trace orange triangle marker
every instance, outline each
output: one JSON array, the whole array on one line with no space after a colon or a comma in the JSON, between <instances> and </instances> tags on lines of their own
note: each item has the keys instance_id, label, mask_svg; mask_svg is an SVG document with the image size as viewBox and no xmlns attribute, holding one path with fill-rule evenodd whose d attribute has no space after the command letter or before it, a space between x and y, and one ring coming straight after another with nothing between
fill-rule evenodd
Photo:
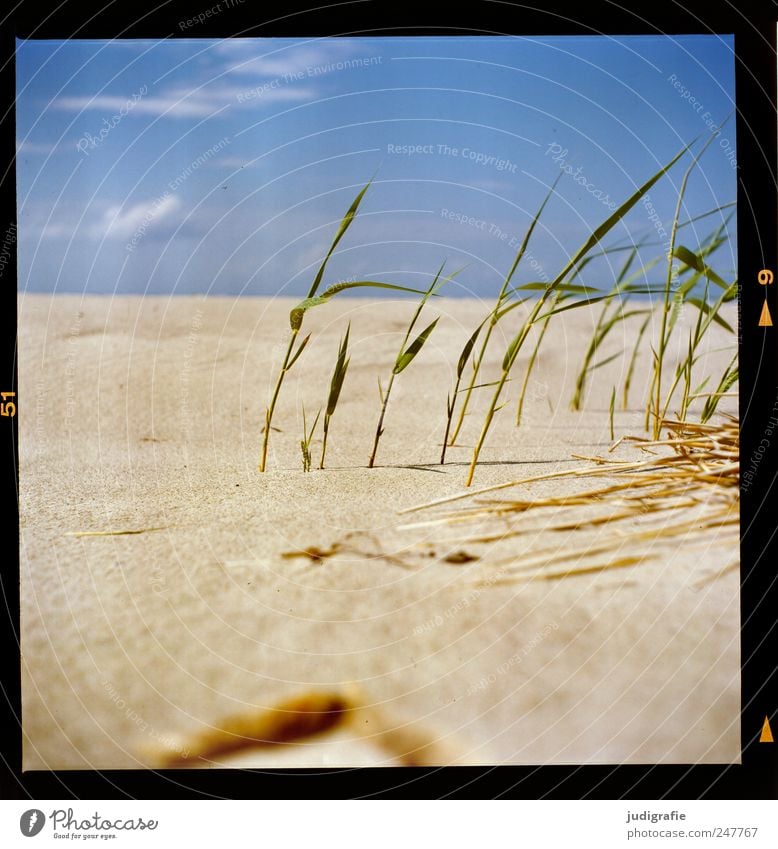
<instances>
[{"instance_id":1,"label":"orange triangle marker","mask_svg":"<svg viewBox=\"0 0 778 849\"><path fill-rule=\"evenodd\" d=\"M765 327L773 326L773 322L771 316L768 306L767 301L765 300L760 317L759 321L758 326Z\"/></svg>"},{"instance_id":2,"label":"orange triangle marker","mask_svg":"<svg viewBox=\"0 0 778 849\"><path fill-rule=\"evenodd\" d=\"M773 735L771 729L768 717L766 715L765 718L760 737L759 742L762 743L773 743L774 741Z\"/></svg>"}]
</instances>

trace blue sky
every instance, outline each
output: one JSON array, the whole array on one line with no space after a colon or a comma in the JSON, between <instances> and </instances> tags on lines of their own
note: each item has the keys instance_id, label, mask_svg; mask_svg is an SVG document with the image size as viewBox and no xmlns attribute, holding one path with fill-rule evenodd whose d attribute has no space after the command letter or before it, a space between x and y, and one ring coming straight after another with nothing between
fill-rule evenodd
<instances>
[{"instance_id":1,"label":"blue sky","mask_svg":"<svg viewBox=\"0 0 778 849\"><path fill-rule=\"evenodd\" d=\"M536 209L562 166L566 170L533 238L516 282L552 278L594 227L684 145L706 135L734 109L734 47L730 36L597 37L404 38L301 40L30 41L17 43L17 152L20 290L97 293L304 294L341 218L358 189L376 174L360 213L331 262L326 281L371 278L419 286L445 261L451 270L467 265L448 293L489 296L497 290ZM737 173L733 116L703 156L689 183L684 216L690 217L735 200ZM659 234L643 258L661 252L661 230L669 232L684 164L650 192L652 209L640 203L606 242ZM722 212L683 230L683 243L693 250L724 218ZM724 277L735 277L735 241L719 250L714 266ZM589 267L591 285L609 286L614 271L606 261Z\"/></svg>"}]
</instances>

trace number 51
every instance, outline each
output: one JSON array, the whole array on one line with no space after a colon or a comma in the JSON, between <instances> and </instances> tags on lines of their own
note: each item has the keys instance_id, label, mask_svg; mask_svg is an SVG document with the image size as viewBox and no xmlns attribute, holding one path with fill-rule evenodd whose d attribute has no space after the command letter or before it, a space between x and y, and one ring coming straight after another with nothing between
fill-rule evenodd
<instances>
[{"instance_id":1,"label":"number 51","mask_svg":"<svg viewBox=\"0 0 778 849\"><path fill-rule=\"evenodd\" d=\"M0 396L2 403L0 403L0 416L7 417L14 417L16 414L16 406L14 402L6 400L9 398L15 398L16 396L15 392L2 392Z\"/></svg>"}]
</instances>

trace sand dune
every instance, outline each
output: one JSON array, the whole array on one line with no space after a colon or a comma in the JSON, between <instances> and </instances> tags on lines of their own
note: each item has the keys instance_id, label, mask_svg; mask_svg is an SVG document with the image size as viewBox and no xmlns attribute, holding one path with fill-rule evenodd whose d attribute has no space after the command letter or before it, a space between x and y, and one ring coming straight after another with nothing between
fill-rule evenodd
<instances>
[{"instance_id":1,"label":"sand dune","mask_svg":"<svg viewBox=\"0 0 778 849\"><path fill-rule=\"evenodd\" d=\"M19 395L24 769L128 768L165 764L171 753L191 751L206 730L232 722L237 729L312 692L345 699L344 722L261 749L213 752L212 764L347 765L411 762L414 750L425 763L726 763L740 760L738 571L699 583L737 558L737 541L719 534L669 541L638 566L559 580L484 584L493 563L530 550L553 550L572 566L594 537L538 530L530 539L506 540L480 549L472 563L445 559L461 549L451 529L398 527L410 520L398 510L461 491L486 395L482 393L445 468L437 465L447 397L461 345L489 307L476 301L441 299L427 308L444 316L427 346L396 383L375 470L366 467L379 410L377 379L386 380L411 307L407 301L336 300L305 318L313 340L283 387L265 475L256 472L261 420L286 339L289 300L50 296L26 295L19 302ZM608 408L612 385L624 377L623 357L600 369L583 413L570 412L568 401L595 311L575 310L552 322L519 430L514 425L516 387L483 452L477 486L570 467L572 454L601 455L610 447ZM351 366L330 434L327 470L303 474L300 462L301 403L310 413L324 404L339 339L351 318ZM640 433L648 359L641 358L630 410L615 413L616 434ZM709 337L708 363L717 376L726 363L731 339L717 326ZM320 560L285 553L335 545L340 553ZM569 485L556 479L524 492L550 494ZM632 341L635 328L629 324L603 356ZM488 362L493 373L505 346L498 337ZM734 398L720 407L735 413Z\"/></svg>"}]
</instances>

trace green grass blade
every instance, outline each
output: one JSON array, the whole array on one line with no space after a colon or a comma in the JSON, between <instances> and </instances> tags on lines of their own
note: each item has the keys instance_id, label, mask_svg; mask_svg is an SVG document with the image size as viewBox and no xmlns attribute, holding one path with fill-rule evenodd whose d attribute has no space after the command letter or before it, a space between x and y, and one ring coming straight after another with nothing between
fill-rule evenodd
<instances>
[{"instance_id":1,"label":"green grass blade","mask_svg":"<svg viewBox=\"0 0 778 849\"><path fill-rule=\"evenodd\" d=\"M333 297L343 291L351 289L364 287L405 292L429 296L429 292L399 285L375 281L358 281L354 282L343 282L335 284L318 296L306 298L290 311L290 325L293 330L298 330L301 326L304 314L309 309L326 303Z\"/></svg>"},{"instance_id":2,"label":"green grass blade","mask_svg":"<svg viewBox=\"0 0 778 849\"><path fill-rule=\"evenodd\" d=\"M365 194L372 183L372 178L362 189L353 201L346 214L341 221L335 236L310 288L308 294L309 298L314 296L318 289L328 262L340 241L346 232L356 216L358 209Z\"/></svg>"},{"instance_id":3,"label":"green grass blade","mask_svg":"<svg viewBox=\"0 0 778 849\"><path fill-rule=\"evenodd\" d=\"M583 285L569 284L559 284L554 290L577 294L593 294L602 291L598 288ZM513 291L525 290L534 291L544 291L548 289L551 284L540 282L532 282L516 287Z\"/></svg>"},{"instance_id":4,"label":"green grass blade","mask_svg":"<svg viewBox=\"0 0 778 849\"><path fill-rule=\"evenodd\" d=\"M705 301L697 298L688 298L687 301L699 309L703 313L711 318L711 320L715 322L725 329L734 334L733 328L715 311L711 305Z\"/></svg>"},{"instance_id":5,"label":"green grass blade","mask_svg":"<svg viewBox=\"0 0 778 849\"><path fill-rule=\"evenodd\" d=\"M338 355L331 380L330 388L326 410L327 419L332 416L337 405L350 360L347 356L350 327L350 321L340 345Z\"/></svg>"},{"instance_id":6,"label":"green grass blade","mask_svg":"<svg viewBox=\"0 0 778 849\"><path fill-rule=\"evenodd\" d=\"M397 358L394 369L394 374L399 374L412 362L423 346L439 321L439 316L421 333L416 338L401 355Z\"/></svg>"},{"instance_id":7,"label":"green grass blade","mask_svg":"<svg viewBox=\"0 0 778 849\"><path fill-rule=\"evenodd\" d=\"M595 298L579 300L572 303L565 304L564 306L556 307L536 317L533 323L537 323L545 320L556 314L569 310L579 308L585 306L590 306L606 300L612 299L613 295L609 293Z\"/></svg>"},{"instance_id":8,"label":"green grass blade","mask_svg":"<svg viewBox=\"0 0 778 849\"><path fill-rule=\"evenodd\" d=\"M457 378L460 379L471 354L477 338L487 319L485 319L477 327L465 344L461 352L457 367Z\"/></svg>"},{"instance_id":9,"label":"green grass blade","mask_svg":"<svg viewBox=\"0 0 778 849\"><path fill-rule=\"evenodd\" d=\"M717 286L725 290L731 285L726 282L718 275L696 254L691 251L683 245L678 245L673 252L674 256L680 260L686 265L705 277Z\"/></svg>"},{"instance_id":10,"label":"green grass blade","mask_svg":"<svg viewBox=\"0 0 778 849\"><path fill-rule=\"evenodd\" d=\"M700 419L702 423L706 423L713 415L718 405L721 395L729 390L739 378L739 370L736 364L738 355L736 352L724 372L715 393L709 398L704 407Z\"/></svg>"},{"instance_id":11,"label":"green grass blade","mask_svg":"<svg viewBox=\"0 0 778 849\"><path fill-rule=\"evenodd\" d=\"M301 343L297 350L292 356L285 367L284 371L288 372L300 356L307 345L311 337L309 333Z\"/></svg>"},{"instance_id":12,"label":"green grass blade","mask_svg":"<svg viewBox=\"0 0 778 849\"><path fill-rule=\"evenodd\" d=\"M662 168L657 172L639 188L610 216L595 229L569 262L557 279L560 282L566 277L570 270L578 264L579 260L585 256L634 206L673 166L689 149L691 145L687 145L680 151Z\"/></svg>"}]
</instances>

